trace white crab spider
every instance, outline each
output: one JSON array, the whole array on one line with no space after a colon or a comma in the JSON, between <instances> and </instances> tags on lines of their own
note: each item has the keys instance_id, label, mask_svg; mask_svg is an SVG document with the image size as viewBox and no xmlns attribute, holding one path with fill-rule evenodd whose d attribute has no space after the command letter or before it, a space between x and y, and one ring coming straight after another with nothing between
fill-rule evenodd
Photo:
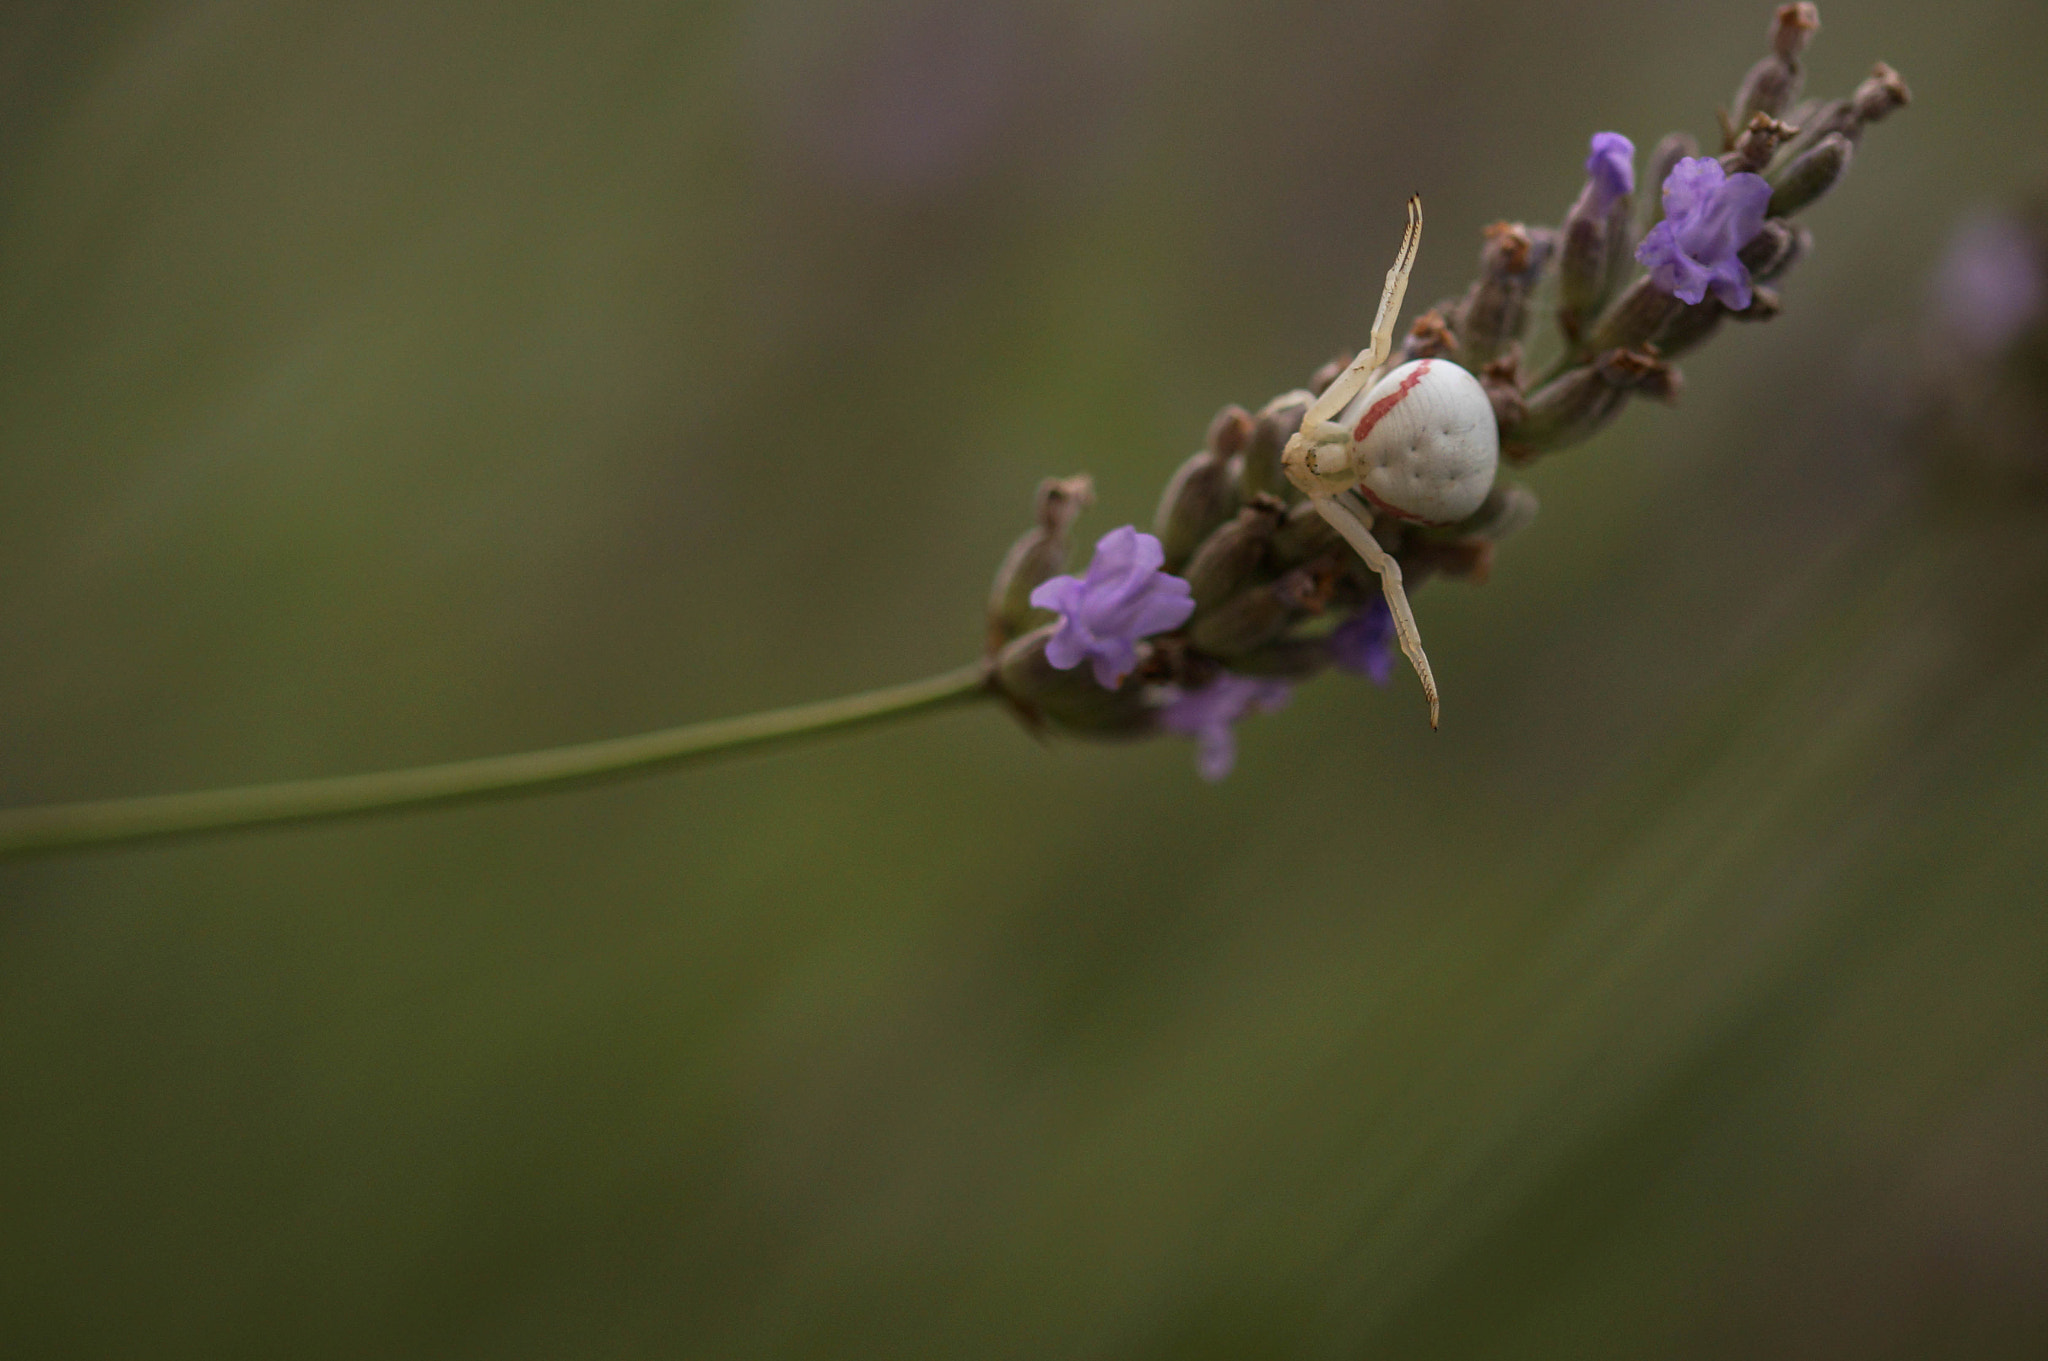
<instances>
[{"instance_id":1,"label":"white crab spider","mask_svg":"<svg viewBox=\"0 0 2048 1361\"><path fill-rule=\"evenodd\" d=\"M1445 359L1424 359L1399 366L1375 383L1373 379L1390 354L1395 326L1419 244L1422 223L1419 196L1408 200L1408 223L1394 266L1389 270L1368 346L1311 405L1283 453L1283 466L1290 479L1379 576L1401 647L1417 673L1429 703L1432 729L1439 719L1438 693L1402 583L1400 567L1371 534L1374 510L1415 523L1447 526L1477 511L1492 486L1499 457L1498 428L1490 400L1473 375Z\"/></svg>"}]
</instances>

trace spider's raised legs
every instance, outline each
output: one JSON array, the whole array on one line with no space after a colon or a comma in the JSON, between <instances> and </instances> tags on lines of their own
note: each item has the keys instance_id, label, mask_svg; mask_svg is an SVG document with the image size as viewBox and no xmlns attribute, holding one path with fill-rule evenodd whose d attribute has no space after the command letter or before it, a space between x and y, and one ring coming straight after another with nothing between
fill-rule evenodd
<instances>
[{"instance_id":1,"label":"spider's raised legs","mask_svg":"<svg viewBox=\"0 0 2048 1361\"><path fill-rule=\"evenodd\" d=\"M1372 514L1351 490L1366 474L1354 432L1335 420L1369 385L1390 354L1398 318L1420 242L1422 220L1419 196L1408 200L1408 222L1395 262L1388 272L1369 344L1310 406L1283 456L1283 465L1291 481L1310 498L1318 511L1357 551L1379 577L1403 652L1413 665L1429 700L1432 728L1438 726L1439 708L1437 690L1405 592L1399 567L1371 534Z\"/></svg>"}]
</instances>

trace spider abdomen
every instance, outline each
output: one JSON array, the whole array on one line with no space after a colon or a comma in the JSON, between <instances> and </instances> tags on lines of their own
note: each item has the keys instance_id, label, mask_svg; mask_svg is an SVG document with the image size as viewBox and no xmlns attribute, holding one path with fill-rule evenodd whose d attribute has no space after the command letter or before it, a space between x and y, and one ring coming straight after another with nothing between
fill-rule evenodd
<instances>
[{"instance_id":1,"label":"spider abdomen","mask_svg":"<svg viewBox=\"0 0 2048 1361\"><path fill-rule=\"evenodd\" d=\"M1358 488L1376 508L1405 520L1434 525L1456 524L1476 511L1492 486L1499 459L1498 428L1491 402L1477 380L1462 367L1441 358L1413 361L1396 368L1348 406L1339 418L1356 442L1355 462L1361 471Z\"/></svg>"}]
</instances>

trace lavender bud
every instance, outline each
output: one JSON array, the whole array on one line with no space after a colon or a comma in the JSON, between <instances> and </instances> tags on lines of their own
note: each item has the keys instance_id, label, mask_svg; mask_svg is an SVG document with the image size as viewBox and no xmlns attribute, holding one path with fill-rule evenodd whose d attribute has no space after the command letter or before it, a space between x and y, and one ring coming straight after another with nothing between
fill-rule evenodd
<instances>
[{"instance_id":1,"label":"lavender bud","mask_svg":"<svg viewBox=\"0 0 2048 1361\"><path fill-rule=\"evenodd\" d=\"M1464 348L1464 363L1481 366L1522 334L1526 325L1528 293L1555 239L1548 233L1534 233L1520 224L1501 222L1484 229L1485 242L1480 257L1481 273L1461 303L1454 326Z\"/></svg>"},{"instance_id":2,"label":"lavender bud","mask_svg":"<svg viewBox=\"0 0 2048 1361\"><path fill-rule=\"evenodd\" d=\"M1528 322L1528 295L1555 239L1548 233L1533 233L1521 223L1493 223L1485 232L1485 244L1479 253L1479 275L1459 306L1455 323L1466 364L1483 364L1521 337Z\"/></svg>"},{"instance_id":3,"label":"lavender bud","mask_svg":"<svg viewBox=\"0 0 2048 1361\"><path fill-rule=\"evenodd\" d=\"M1296 616L1277 596L1270 585L1243 591L1198 621L1188 635L1194 646L1209 655L1226 661L1278 638Z\"/></svg>"},{"instance_id":4,"label":"lavender bud","mask_svg":"<svg viewBox=\"0 0 2048 1361\"><path fill-rule=\"evenodd\" d=\"M1780 6L1774 19L1771 35L1772 53L1755 64L1737 91L1733 104L1735 125L1742 126L1758 113L1777 118L1798 97L1803 75L1798 61L1819 26L1817 8L1809 3Z\"/></svg>"},{"instance_id":5,"label":"lavender bud","mask_svg":"<svg viewBox=\"0 0 2048 1361\"><path fill-rule=\"evenodd\" d=\"M1733 103L1733 121L1739 125L1758 114L1774 117L1779 116L1796 96L1801 82L1801 74L1798 69L1774 54L1761 59L1752 67L1737 90Z\"/></svg>"},{"instance_id":6,"label":"lavender bud","mask_svg":"<svg viewBox=\"0 0 2048 1361\"><path fill-rule=\"evenodd\" d=\"M1817 6L1810 2L1781 5L1774 17L1771 39L1774 54L1788 63L1796 64L1821 26Z\"/></svg>"},{"instance_id":7,"label":"lavender bud","mask_svg":"<svg viewBox=\"0 0 2048 1361\"><path fill-rule=\"evenodd\" d=\"M1532 490L1518 483L1497 481L1479 510L1448 532L1456 540L1475 539L1498 543L1517 533L1533 521L1539 508L1538 499Z\"/></svg>"},{"instance_id":8,"label":"lavender bud","mask_svg":"<svg viewBox=\"0 0 2048 1361\"><path fill-rule=\"evenodd\" d=\"M1234 656L1230 660L1231 671L1243 675L1293 681L1308 679L1327 667L1332 660L1328 643L1324 638L1281 638Z\"/></svg>"},{"instance_id":9,"label":"lavender bud","mask_svg":"<svg viewBox=\"0 0 2048 1361\"><path fill-rule=\"evenodd\" d=\"M1794 249L1798 236L1791 224L1779 218L1767 218L1756 236L1737 252L1737 258L1750 272L1753 279L1762 277L1768 272L1780 272L1784 258Z\"/></svg>"},{"instance_id":10,"label":"lavender bud","mask_svg":"<svg viewBox=\"0 0 2048 1361\"><path fill-rule=\"evenodd\" d=\"M1218 525L1224 523L1237 509L1237 494L1228 462L1207 447L1188 458L1173 475L1163 493L1154 518L1154 532L1164 549L1166 567L1177 571L1199 545Z\"/></svg>"},{"instance_id":11,"label":"lavender bud","mask_svg":"<svg viewBox=\"0 0 2048 1361\"><path fill-rule=\"evenodd\" d=\"M1478 376L1481 386L1494 410L1497 427L1505 428L1519 423L1527 415L1523 391L1524 383L1521 371L1521 348L1516 344L1501 356L1481 368Z\"/></svg>"},{"instance_id":12,"label":"lavender bud","mask_svg":"<svg viewBox=\"0 0 2048 1361\"><path fill-rule=\"evenodd\" d=\"M1217 528L1198 548L1183 573L1193 593L1197 617L1217 607L1249 583L1260 570L1269 545L1286 514L1286 504L1275 497L1261 495L1243 508L1236 517Z\"/></svg>"},{"instance_id":13,"label":"lavender bud","mask_svg":"<svg viewBox=\"0 0 2048 1361\"><path fill-rule=\"evenodd\" d=\"M1502 430L1503 454L1512 461L1524 462L1538 454L1568 447L1592 435L1620 409L1626 395L1604 380L1594 365L1587 365L1570 371L1528 395L1525 418L1512 428Z\"/></svg>"},{"instance_id":14,"label":"lavender bud","mask_svg":"<svg viewBox=\"0 0 2048 1361\"><path fill-rule=\"evenodd\" d=\"M1812 130L1815 119L1825 102L1814 98L1807 98L1796 103L1784 117L1784 121L1802 129L1802 135Z\"/></svg>"},{"instance_id":15,"label":"lavender bud","mask_svg":"<svg viewBox=\"0 0 2048 1361\"><path fill-rule=\"evenodd\" d=\"M1068 532L1074 521L1093 498L1092 483L1086 474L1064 479L1045 479L1038 488L1035 526L1016 541L1006 555L993 583L988 609L988 647L991 652L1018 635L1050 618L1049 613L1030 605L1030 593L1064 567Z\"/></svg>"},{"instance_id":16,"label":"lavender bud","mask_svg":"<svg viewBox=\"0 0 2048 1361\"><path fill-rule=\"evenodd\" d=\"M1416 318L1402 344L1400 361L1404 363L1420 359L1452 356L1460 350L1460 343L1445 318L1456 308L1456 300L1445 300Z\"/></svg>"},{"instance_id":17,"label":"lavender bud","mask_svg":"<svg viewBox=\"0 0 2048 1361\"><path fill-rule=\"evenodd\" d=\"M1139 737L1155 730L1157 712L1138 684L1111 690L1098 685L1085 669L1056 668L1045 654L1054 629L1048 625L1020 637L1003 648L994 664L994 684L1029 726L1036 727L1049 723L1059 728L1096 737Z\"/></svg>"},{"instance_id":18,"label":"lavender bud","mask_svg":"<svg viewBox=\"0 0 2048 1361\"><path fill-rule=\"evenodd\" d=\"M1440 540L1425 539L1416 541L1402 556L1401 565L1411 581L1419 583L1433 576L1484 584L1489 578L1494 556L1494 544L1484 540Z\"/></svg>"},{"instance_id":19,"label":"lavender bud","mask_svg":"<svg viewBox=\"0 0 2048 1361\"><path fill-rule=\"evenodd\" d=\"M1595 314L1603 301L1609 277L1605 220L1580 211L1576 206L1561 230L1558 321L1567 338L1576 341L1582 332L1586 319Z\"/></svg>"},{"instance_id":20,"label":"lavender bud","mask_svg":"<svg viewBox=\"0 0 2048 1361\"><path fill-rule=\"evenodd\" d=\"M1212 420L1205 442L1207 449L1217 457L1226 460L1240 452L1248 442L1253 432L1253 417L1242 407L1234 404L1224 407Z\"/></svg>"},{"instance_id":21,"label":"lavender bud","mask_svg":"<svg viewBox=\"0 0 2048 1361\"><path fill-rule=\"evenodd\" d=\"M1823 102L1812 109L1801 126L1802 134L1795 148L1795 155L1826 136L1839 133L1855 140L1860 133L1860 126L1852 102L1843 98Z\"/></svg>"},{"instance_id":22,"label":"lavender bud","mask_svg":"<svg viewBox=\"0 0 2048 1361\"><path fill-rule=\"evenodd\" d=\"M1675 404L1683 393L1684 381L1682 371L1665 363L1658 363L1656 367L1642 377L1635 389L1640 395L1668 405Z\"/></svg>"},{"instance_id":23,"label":"lavender bud","mask_svg":"<svg viewBox=\"0 0 2048 1361\"><path fill-rule=\"evenodd\" d=\"M1286 443L1299 428L1301 421L1313 399L1313 394L1303 390L1295 390L1275 398L1262 409L1255 421L1249 438L1242 452L1239 473L1239 493L1246 502L1263 493L1285 497L1295 493L1283 470L1281 461Z\"/></svg>"},{"instance_id":24,"label":"lavender bud","mask_svg":"<svg viewBox=\"0 0 2048 1361\"><path fill-rule=\"evenodd\" d=\"M1318 565L1294 569L1272 583L1244 590L1195 624L1189 637L1198 650L1227 661L1276 640L1292 623L1326 609L1340 571L1327 559Z\"/></svg>"},{"instance_id":25,"label":"lavender bud","mask_svg":"<svg viewBox=\"0 0 2048 1361\"><path fill-rule=\"evenodd\" d=\"M1853 156L1853 143L1841 133L1829 133L1813 146L1794 157L1771 180L1773 191L1767 210L1771 217L1788 217L1802 211L1827 193L1847 170Z\"/></svg>"},{"instance_id":26,"label":"lavender bud","mask_svg":"<svg viewBox=\"0 0 2048 1361\"><path fill-rule=\"evenodd\" d=\"M1620 133L1602 132L1592 136L1588 158L1584 165L1587 181L1580 199L1594 216L1604 216L1616 201L1632 195L1635 187L1633 143Z\"/></svg>"},{"instance_id":27,"label":"lavender bud","mask_svg":"<svg viewBox=\"0 0 2048 1361\"><path fill-rule=\"evenodd\" d=\"M1610 211L1607 223L1607 277L1602 296L1603 303L1617 294L1627 281L1635 266L1633 253L1637 243L1635 232L1636 217L1633 194L1616 200Z\"/></svg>"},{"instance_id":28,"label":"lavender bud","mask_svg":"<svg viewBox=\"0 0 2048 1361\"><path fill-rule=\"evenodd\" d=\"M1734 123L1739 126L1758 114L1777 118L1796 96L1803 80L1798 68L1774 54L1758 61L1750 70L1737 90L1732 106Z\"/></svg>"},{"instance_id":29,"label":"lavender bud","mask_svg":"<svg viewBox=\"0 0 2048 1361\"><path fill-rule=\"evenodd\" d=\"M1271 558L1276 565L1292 567L1341 548L1342 538L1317 510L1312 502L1304 499L1290 506L1270 545Z\"/></svg>"},{"instance_id":30,"label":"lavender bud","mask_svg":"<svg viewBox=\"0 0 2048 1361\"><path fill-rule=\"evenodd\" d=\"M1857 89L1852 97L1852 110L1859 128L1881 120L1893 111L1910 103L1912 94L1900 74L1883 62L1877 62L1871 75Z\"/></svg>"},{"instance_id":31,"label":"lavender bud","mask_svg":"<svg viewBox=\"0 0 2048 1361\"><path fill-rule=\"evenodd\" d=\"M1644 390L1647 395L1660 396L1676 391L1669 378L1673 371L1656 354L1645 351L1616 351L1601 355L1593 365L1604 380L1621 390Z\"/></svg>"},{"instance_id":32,"label":"lavender bud","mask_svg":"<svg viewBox=\"0 0 2048 1361\"><path fill-rule=\"evenodd\" d=\"M1709 297L1699 304L1685 307L1655 338L1659 353L1668 357L1675 357L1698 347L1717 331L1727 315L1727 309L1717 298Z\"/></svg>"},{"instance_id":33,"label":"lavender bud","mask_svg":"<svg viewBox=\"0 0 2048 1361\"><path fill-rule=\"evenodd\" d=\"M1683 310L1684 304L1649 276L1643 276L1632 285L1601 319L1591 338L1591 345L1594 350L1633 349L1652 341Z\"/></svg>"},{"instance_id":34,"label":"lavender bud","mask_svg":"<svg viewBox=\"0 0 2048 1361\"><path fill-rule=\"evenodd\" d=\"M1773 281L1787 274L1811 252L1814 238L1809 228L1796 224L1787 224L1790 228L1790 238L1784 250L1752 273L1758 283Z\"/></svg>"},{"instance_id":35,"label":"lavender bud","mask_svg":"<svg viewBox=\"0 0 2048 1361\"><path fill-rule=\"evenodd\" d=\"M1594 434L1623 407L1628 393L1640 389L1649 395L1667 399L1677 394L1677 374L1650 353L1627 350L1612 350L1600 355L1592 364L1570 371L1529 396L1527 418L1513 432L1503 432L1504 447L1512 440L1518 460L1578 443Z\"/></svg>"},{"instance_id":36,"label":"lavender bud","mask_svg":"<svg viewBox=\"0 0 2048 1361\"><path fill-rule=\"evenodd\" d=\"M1584 327L1605 302L1617 272L1611 267L1615 228L1624 230L1632 215L1631 202L1634 187L1633 144L1619 133L1604 132L1594 135L1585 169L1589 178L1568 214L1559 235L1560 324L1567 337L1576 342Z\"/></svg>"},{"instance_id":37,"label":"lavender bud","mask_svg":"<svg viewBox=\"0 0 2048 1361\"><path fill-rule=\"evenodd\" d=\"M1802 134L1795 146L1795 154L1801 154L1830 134L1841 134L1853 143L1858 141L1865 127L1910 102L1910 91L1896 71L1880 61L1850 99L1829 101L1817 107L1802 124Z\"/></svg>"},{"instance_id":38,"label":"lavender bud","mask_svg":"<svg viewBox=\"0 0 2048 1361\"><path fill-rule=\"evenodd\" d=\"M1760 112L1752 117L1742 132L1735 138L1730 151L1720 158L1723 169L1731 174L1758 172L1767 167L1781 146L1801 131L1791 124L1779 121Z\"/></svg>"}]
</instances>

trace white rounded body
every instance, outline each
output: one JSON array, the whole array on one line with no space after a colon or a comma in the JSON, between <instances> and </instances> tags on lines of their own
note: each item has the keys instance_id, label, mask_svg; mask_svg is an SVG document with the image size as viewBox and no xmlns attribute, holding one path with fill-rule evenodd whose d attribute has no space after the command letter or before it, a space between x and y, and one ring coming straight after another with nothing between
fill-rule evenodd
<instances>
[{"instance_id":1,"label":"white rounded body","mask_svg":"<svg viewBox=\"0 0 2048 1361\"><path fill-rule=\"evenodd\" d=\"M1432 525L1454 524L1475 513L1491 489L1499 461L1499 435L1492 404L1480 384L1467 370L1447 360L1432 357L1399 366L1348 405L1337 420L1352 433L1359 490L1376 509L1408 521Z\"/></svg>"}]
</instances>

